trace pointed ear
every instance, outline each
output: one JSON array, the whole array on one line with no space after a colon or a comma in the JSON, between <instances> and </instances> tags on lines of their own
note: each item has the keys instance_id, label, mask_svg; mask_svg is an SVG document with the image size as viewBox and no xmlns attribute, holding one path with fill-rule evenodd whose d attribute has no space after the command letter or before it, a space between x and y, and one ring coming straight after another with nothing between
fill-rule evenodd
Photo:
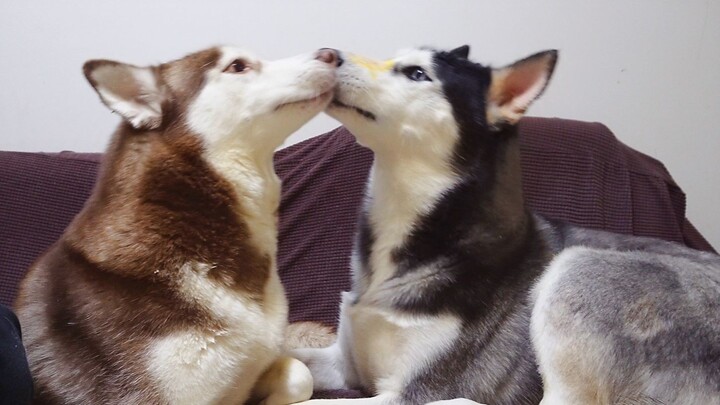
<instances>
[{"instance_id":1,"label":"pointed ear","mask_svg":"<svg viewBox=\"0 0 720 405\"><path fill-rule=\"evenodd\" d=\"M467 59L469 55L470 47L469 45L464 45L459 47L458 47L448 52L450 53L450 54L459 58L466 59Z\"/></svg>"},{"instance_id":2,"label":"pointed ear","mask_svg":"<svg viewBox=\"0 0 720 405\"><path fill-rule=\"evenodd\" d=\"M492 70L492 79L488 95L487 120L490 125L496 127L505 123L516 124L534 100L541 95L547 85L554 70L558 54L556 50L541 52L502 68Z\"/></svg>"},{"instance_id":3,"label":"pointed ear","mask_svg":"<svg viewBox=\"0 0 720 405\"><path fill-rule=\"evenodd\" d=\"M155 69L148 67L140 67L107 60L92 60L85 63L83 69L85 76L97 92L105 105L118 114L135 128L149 130L158 128L162 120L162 98Z\"/></svg>"}]
</instances>

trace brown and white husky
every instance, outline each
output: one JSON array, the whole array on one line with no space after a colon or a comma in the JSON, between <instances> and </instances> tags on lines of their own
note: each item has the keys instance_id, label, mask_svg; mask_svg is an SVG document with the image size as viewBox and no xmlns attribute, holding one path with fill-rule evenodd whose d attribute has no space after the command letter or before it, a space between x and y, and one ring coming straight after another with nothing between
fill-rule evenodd
<instances>
[{"instance_id":1,"label":"brown and white husky","mask_svg":"<svg viewBox=\"0 0 720 405\"><path fill-rule=\"evenodd\" d=\"M280 183L273 169L272 154L286 137L326 107L333 94L338 53L328 49L283 60L265 61L248 52L230 47L213 47L158 66L141 67L105 60L87 61L83 71L105 105L123 118L107 150L98 182L89 200L59 240L32 267L22 283L16 307L22 326L35 386L36 404L240 404L249 399L254 386L265 371L257 399L271 405L309 399L313 386L307 369L298 361L279 356L287 320L287 302L276 271L276 230Z\"/></svg>"}]
</instances>

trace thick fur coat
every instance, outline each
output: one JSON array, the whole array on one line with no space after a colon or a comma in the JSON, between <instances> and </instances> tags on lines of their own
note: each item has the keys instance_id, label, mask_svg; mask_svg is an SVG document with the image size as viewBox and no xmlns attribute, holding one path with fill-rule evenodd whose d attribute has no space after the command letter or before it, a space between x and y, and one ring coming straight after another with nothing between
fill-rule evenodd
<instances>
[{"instance_id":1,"label":"thick fur coat","mask_svg":"<svg viewBox=\"0 0 720 405\"><path fill-rule=\"evenodd\" d=\"M104 103L123 118L107 151L98 182L89 200L58 241L31 267L21 286L17 306L36 390L36 404L239 404L248 399L257 380L277 359L280 370L268 370L269 376L280 376L281 381L263 381L265 403L288 403L309 398L311 379L299 361L279 359L287 318L287 303L276 270L276 230L280 183L272 168L272 152L287 136L324 108L331 98L338 56L330 50L277 61L263 61L249 52L229 47L216 47L156 66L140 67L104 60L86 62L84 72Z\"/></svg>"},{"instance_id":2,"label":"thick fur coat","mask_svg":"<svg viewBox=\"0 0 720 405\"><path fill-rule=\"evenodd\" d=\"M353 255L353 289L343 297L337 343L328 348L299 350L294 353L312 369L316 389L361 388L376 396L358 402L373 404L417 404L461 398L492 404L606 404L629 403L717 404L720 392L720 310L720 258L659 240L627 237L579 229L536 216L526 207L522 192L517 122L549 82L558 54L554 51L541 52L502 68L491 68L468 61L468 46L448 51L413 49L381 63L350 54L338 72L339 86L328 113L345 124L361 144L375 152ZM350 400L328 400L323 403L343 403Z\"/></svg>"}]
</instances>

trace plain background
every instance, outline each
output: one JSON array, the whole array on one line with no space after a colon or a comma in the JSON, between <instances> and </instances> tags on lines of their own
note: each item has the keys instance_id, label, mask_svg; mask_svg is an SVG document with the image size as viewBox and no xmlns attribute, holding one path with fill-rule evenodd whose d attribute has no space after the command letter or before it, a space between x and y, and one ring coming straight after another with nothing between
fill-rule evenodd
<instances>
[{"instance_id":1,"label":"plain background","mask_svg":"<svg viewBox=\"0 0 720 405\"><path fill-rule=\"evenodd\" d=\"M216 44L232 44L251 49L270 60L330 46L385 60L400 49L420 45L448 48L470 43L472 59L499 66L544 49L560 49L560 63L546 94L531 109L529 114L603 122L625 143L664 162L688 196L688 216L716 248L720 248L720 129L720 0L531 0L353 1L333 0L176 1L166 0L81 0L64 2L49 0L4 0L0 1L0 149L24 151L102 151L118 119L101 104L80 73L85 59L107 58L140 64L155 64ZM339 125L326 116L316 118L289 140L295 142L324 132Z\"/></svg>"}]
</instances>

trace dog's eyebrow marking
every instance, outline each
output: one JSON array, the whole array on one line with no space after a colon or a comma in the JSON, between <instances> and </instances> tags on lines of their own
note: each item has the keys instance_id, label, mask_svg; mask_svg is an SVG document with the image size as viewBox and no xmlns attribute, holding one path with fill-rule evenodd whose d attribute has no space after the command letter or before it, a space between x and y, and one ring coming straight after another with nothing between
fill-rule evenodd
<instances>
[{"instance_id":1,"label":"dog's eyebrow marking","mask_svg":"<svg viewBox=\"0 0 720 405\"><path fill-rule=\"evenodd\" d=\"M349 58L351 62L368 70L370 73L373 80L377 78L378 73L386 72L391 70L394 64L392 60L382 61L384 62L378 62L368 58L358 55L352 54Z\"/></svg>"}]
</instances>

